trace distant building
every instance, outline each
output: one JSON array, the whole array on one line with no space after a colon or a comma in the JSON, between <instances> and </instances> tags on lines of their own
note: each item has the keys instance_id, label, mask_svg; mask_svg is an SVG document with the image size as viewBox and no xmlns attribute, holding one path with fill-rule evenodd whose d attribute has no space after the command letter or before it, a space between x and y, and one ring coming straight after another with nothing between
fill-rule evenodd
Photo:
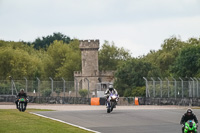
<instances>
[{"instance_id":1,"label":"distant building","mask_svg":"<svg viewBox=\"0 0 200 133\"><path fill-rule=\"evenodd\" d=\"M114 80L114 71L107 71L99 72L98 55L99 44L99 40L80 40L80 44L79 47L81 51L82 67L82 71L75 71L74 73L75 83L75 87L76 89L76 85L78 90L83 89L88 89L88 80L89 82L90 96L94 95L97 96L98 96L97 91L104 91L108 86L108 84L112 83Z\"/></svg>"}]
</instances>

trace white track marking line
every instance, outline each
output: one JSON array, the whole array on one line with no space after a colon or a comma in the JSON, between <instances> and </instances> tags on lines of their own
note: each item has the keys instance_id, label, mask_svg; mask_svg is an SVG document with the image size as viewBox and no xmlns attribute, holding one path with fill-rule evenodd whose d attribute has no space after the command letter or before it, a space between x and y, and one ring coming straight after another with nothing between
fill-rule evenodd
<instances>
[{"instance_id":1,"label":"white track marking line","mask_svg":"<svg viewBox=\"0 0 200 133\"><path fill-rule=\"evenodd\" d=\"M49 117L39 114L31 112L29 113L42 117L46 118L57 121L63 123L76 127L84 130L89 131L96 133L102 133L100 132L86 128L81 126L77 125L67 122L57 119L50 117Z\"/></svg>"}]
</instances>

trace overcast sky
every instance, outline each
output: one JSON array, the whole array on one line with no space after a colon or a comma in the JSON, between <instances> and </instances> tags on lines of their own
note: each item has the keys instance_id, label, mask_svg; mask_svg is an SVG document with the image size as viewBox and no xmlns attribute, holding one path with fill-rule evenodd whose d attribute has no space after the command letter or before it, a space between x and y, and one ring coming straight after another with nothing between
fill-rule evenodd
<instances>
[{"instance_id":1,"label":"overcast sky","mask_svg":"<svg viewBox=\"0 0 200 133\"><path fill-rule=\"evenodd\" d=\"M0 0L0 39L17 41L21 40L33 42L38 37L51 35L55 32L60 32L72 38L77 38L81 40L90 39L99 39L101 46L104 42L104 40L111 42L113 41L117 47L123 47L131 52L134 57L140 56L149 53L150 50L159 50L164 40L173 36L178 36L184 41L191 37L200 38L200 0Z\"/></svg>"}]
</instances>

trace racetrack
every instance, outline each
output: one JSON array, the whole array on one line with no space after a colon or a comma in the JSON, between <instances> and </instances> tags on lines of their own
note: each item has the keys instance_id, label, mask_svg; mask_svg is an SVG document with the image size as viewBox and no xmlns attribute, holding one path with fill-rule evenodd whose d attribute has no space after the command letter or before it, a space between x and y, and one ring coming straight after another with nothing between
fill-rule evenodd
<instances>
[{"instance_id":1,"label":"racetrack","mask_svg":"<svg viewBox=\"0 0 200 133\"><path fill-rule=\"evenodd\" d=\"M106 109L102 110L87 110L65 111L61 111L41 112L37 112L40 114L62 120L67 122L100 132L105 133L177 133L181 132L181 125L179 124L183 113L185 112L185 109L164 109L160 108L162 109L134 109L122 110L124 109L115 110L111 113L110 114L106 113ZM200 118L200 110L196 109L194 111L198 118Z\"/></svg>"},{"instance_id":2,"label":"racetrack","mask_svg":"<svg viewBox=\"0 0 200 133\"><path fill-rule=\"evenodd\" d=\"M84 127L93 130L104 133L181 133L181 126L179 123L182 116L186 111L187 107L173 106L117 106L112 113L108 114L106 110L105 106L100 106L78 105L43 105L28 105L28 108L47 109L52 109L57 111L36 112L39 114L53 118L55 118L66 122ZM15 105L0 105L0 109L3 108L15 108ZM196 114L197 118L200 118L200 109L193 109L194 113Z\"/></svg>"}]
</instances>

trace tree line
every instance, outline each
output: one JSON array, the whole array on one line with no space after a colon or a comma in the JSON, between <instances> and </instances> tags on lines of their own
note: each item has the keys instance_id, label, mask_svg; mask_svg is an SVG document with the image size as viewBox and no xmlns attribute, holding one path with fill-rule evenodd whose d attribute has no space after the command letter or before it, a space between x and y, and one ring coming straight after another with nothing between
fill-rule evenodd
<instances>
[{"instance_id":1,"label":"tree line","mask_svg":"<svg viewBox=\"0 0 200 133\"><path fill-rule=\"evenodd\" d=\"M131 56L131 52L123 48L119 48L115 46L114 42L105 41L99 51L99 70L115 70L115 81L114 86L119 92L121 96L145 96L145 83L143 77L176 77L174 78L183 77L200 77L200 38L190 38L186 41L184 41L174 36L164 40L164 41L161 45L161 49L157 50L151 50L147 55L143 55L136 58ZM48 79L48 77L59 80L63 77L64 79L73 81L73 71L81 71L81 52L79 48L79 39L73 39L61 33L53 33L53 35L35 39L33 42L26 42L22 41L18 42L0 40L0 80L8 79L11 75L14 79L22 79L25 77L33 80L37 77L43 80Z\"/></svg>"}]
</instances>

